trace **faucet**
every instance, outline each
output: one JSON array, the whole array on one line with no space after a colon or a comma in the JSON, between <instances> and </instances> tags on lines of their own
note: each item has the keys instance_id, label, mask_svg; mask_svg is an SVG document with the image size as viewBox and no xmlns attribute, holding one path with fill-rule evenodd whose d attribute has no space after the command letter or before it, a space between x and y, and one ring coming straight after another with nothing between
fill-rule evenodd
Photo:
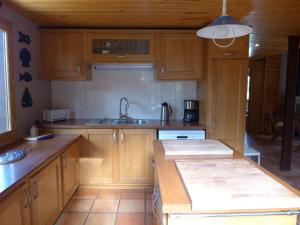
<instances>
[{"instance_id":1,"label":"faucet","mask_svg":"<svg viewBox=\"0 0 300 225\"><path fill-rule=\"evenodd\" d=\"M127 120L128 118L128 113L129 103L126 97L122 97L120 100L119 117L121 120ZM124 100L126 104L125 105L125 113L122 112L122 103Z\"/></svg>"}]
</instances>

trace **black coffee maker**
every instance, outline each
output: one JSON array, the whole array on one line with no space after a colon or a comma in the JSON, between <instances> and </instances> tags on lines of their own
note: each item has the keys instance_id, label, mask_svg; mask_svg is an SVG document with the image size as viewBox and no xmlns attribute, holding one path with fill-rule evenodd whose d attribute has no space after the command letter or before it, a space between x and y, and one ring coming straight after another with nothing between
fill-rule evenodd
<instances>
[{"instance_id":1,"label":"black coffee maker","mask_svg":"<svg viewBox=\"0 0 300 225\"><path fill-rule=\"evenodd\" d=\"M183 121L186 123L198 122L199 120L199 101L195 100L184 100L184 116Z\"/></svg>"}]
</instances>

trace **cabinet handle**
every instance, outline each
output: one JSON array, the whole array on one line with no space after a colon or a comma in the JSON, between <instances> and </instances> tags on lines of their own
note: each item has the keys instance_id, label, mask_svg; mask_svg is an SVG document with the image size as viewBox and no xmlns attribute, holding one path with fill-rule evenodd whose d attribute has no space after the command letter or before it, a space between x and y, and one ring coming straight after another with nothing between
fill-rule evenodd
<instances>
[{"instance_id":1,"label":"cabinet handle","mask_svg":"<svg viewBox=\"0 0 300 225\"><path fill-rule=\"evenodd\" d=\"M151 163L152 167L155 167L156 165L156 161L153 159Z\"/></svg>"},{"instance_id":2,"label":"cabinet handle","mask_svg":"<svg viewBox=\"0 0 300 225\"><path fill-rule=\"evenodd\" d=\"M161 65L161 72L163 75L164 71L164 65Z\"/></svg>"},{"instance_id":3,"label":"cabinet handle","mask_svg":"<svg viewBox=\"0 0 300 225\"><path fill-rule=\"evenodd\" d=\"M117 135L115 129L113 132L113 142L116 143L117 141Z\"/></svg>"},{"instance_id":4,"label":"cabinet handle","mask_svg":"<svg viewBox=\"0 0 300 225\"><path fill-rule=\"evenodd\" d=\"M28 208L31 203L31 195L28 188L24 188L24 191L26 195L26 200L24 202L24 207L27 208Z\"/></svg>"},{"instance_id":5,"label":"cabinet handle","mask_svg":"<svg viewBox=\"0 0 300 225\"><path fill-rule=\"evenodd\" d=\"M214 118L213 120L212 118L211 123L211 128L215 128L216 123Z\"/></svg>"},{"instance_id":6,"label":"cabinet handle","mask_svg":"<svg viewBox=\"0 0 300 225\"><path fill-rule=\"evenodd\" d=\"M122 130L120 130L120 142L123 143L124 141L124 135Z\"/></svg>"},{"instance_id":7,"label":"cabinet handle","mask_svg":"<svg viewBox=\"0 0 300 225\"><path fill-rule=\"evenodd\" d=\"M122 59L126 57L125 55L116 55L117 58Z\"/></svg>"},{"instance_id":8,"label":"cabinet handle","mask_svg":"<svg viewBox=\"0 0 300 225\"><path fill-rule=\"evenodd\" d=\"M33 181L33 185L34 185L36 190L36 194L33 193L32 195L35 200L38 196L39 194L39 189L38 185L36 181Z\"/></svg>"},{"instance_id":9,"label":"cabinet handle","mask_svg":"<svg viewBox=\"0 0 300 225\"><path fill-rule=\"evenodd\" d=\"M62 162L63 166L62 164L64 170L65 169L67 168L68 160L67 156L63 155L62 158Z\"/></svg>"},{"instance_id":10,"label":"cabinet handle","mask_svg":"<svg viewBox=\"0 0 300 225\"><path fill-rule=\"evenodd\" d=\"M81 64L79 62L77 65L77 72L80 73L81 71Z\"/></svg>"},{"instance_id":11,"label":"cabinet handle","mask_svg":"<svg viewBox=\"0 0 300 225\"><path fill-rule=\"evenodd\" d=\"M233 56L235 54L228 52L223 54L225 55L223 56Z\"/></svg>"}]
</instances>

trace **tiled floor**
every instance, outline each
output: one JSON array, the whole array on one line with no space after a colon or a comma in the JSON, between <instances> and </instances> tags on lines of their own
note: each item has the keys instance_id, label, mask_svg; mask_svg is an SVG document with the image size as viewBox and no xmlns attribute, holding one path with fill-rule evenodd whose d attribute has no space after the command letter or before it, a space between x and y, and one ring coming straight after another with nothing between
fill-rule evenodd
<instances>
[{"instance_id":1,"label":"tiled floor","mask_svg":"<svg viewBox=\"0 0 300 225\"><path fill-rule=\"evenodd\" d=\"M56 225L154 225L154 220L152 212L152 206L151 201L152 191L148 190L106 190L84 189L79 189L64 211L63 213L56 223Z\"/></svg>"}]
</instances>

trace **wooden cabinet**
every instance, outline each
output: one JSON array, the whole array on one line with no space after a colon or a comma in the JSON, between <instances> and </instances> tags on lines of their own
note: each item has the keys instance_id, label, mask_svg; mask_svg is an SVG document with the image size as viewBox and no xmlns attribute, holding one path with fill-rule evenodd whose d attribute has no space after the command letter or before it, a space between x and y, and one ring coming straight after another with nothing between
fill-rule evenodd
<instances>
[{"instance_id":1,"label":"wooden cabinet","mask_svg":"<svg viewBox=\"0 0 300 225\"><path fill-rule=\"evenodd\" d=\"M32 211L32 219L33 225L48 225L53 224L62 209L62 202L61 179L61 169L60 158L57 158L41 170L30 179L30 183L32 199L31 209Z\"/></svg>"},{"instance_id":2,"label":"wooden cabinet","mask_svg":"<svg viewBox=\"0 0 300 225\"><path fill-rule=\"evenodd\" d=\"M159 43L157 71L157 79L162 80L202 80L202 39L201 39L195 35L197 34L193 31L183 33L179 32L161 33L159 35Z\"/></svg>"},{"instance_id":3,"label":"wooden cabinet","mask_svg":"<svg viewBox=\"0 0 300 225\"><path fill-rule=\"evenodd\" d=\"M62 190L63 204L65 205L70 199L78 187L79 185L79 154L80 142L78 141L74 143L63 152L61 156L62 176Z\"/></svg>"},{"instance_id":4,"label":"wooden cabinet","mask_svg":"<svg viewBox=\"0 0 300 225\"><path fill-rule=\"evenodd\" d=\"M153 184L153 169L151 164L153 157L153 141L155 138L155 131L150 129L120 129L119 132L119 159L120 183L127 184Z\"/></svg>"},{"instance_id":5,"label":"wooden cabinet","mask_svg":"<svg viewBox=\"0 0 300 225\"><path fill-rule=\"evenodd\" d=\"M84 131L85 141L85 148L80 157L80 183L83 184L93 185L106 184L112 184L116 182L115 177L116 170L115 166L116 160L116 153L118 145L117 141L118 139L117 134L117 130L109 129L89 129Z\"/></svg>"},{"instance_id":6,"label":"wooden cabinet","mask_svg":"<svg viewBox=\"0 0 300 225\"><path fill-rule=\"evenodd\" d=\"M30 193L29 188L27 183L25 183L11 193L5 198L0 202L0 221L1 225L29 225L31 224L30 203Z\"/></svg>"},{"instance_id":7,"label":"wooden cabinet","mask_svg":"<svg viewBox=\"0 0 300 225\"><path fill-rule=\"evenodd\" d=\"M151 165L153 157L153 148L152 143L155 138L155 129L150 129L88 129L83 131L85 139L85 147L80 156L80 183L83 185L146 185L153 184L153 169Z\"/></svg>"},{"instance_id":8,"label":"wooden cabinet","mask_svg":"<svg viewBox=\"0 0 300 225\"><path fill-rule=\"evenodd\" d=\"M90 66L84 62L84 32L80 30L52 30L42 30L40 38L40 47L41 51L40 55L41 59L41 68L40 79L47 80L85 80L89 78L90 74Z\"/></svg>"},{"instance_id":9,"label":"wooden cabinet","mask_svg":"<svg viewBox=\"0 0 300 225\"><path fill-rule=\"evenodd\" d=\"M152 32L141 31L143 32L135 31L87 31L86 49L87 59L90 62L153 62L155 55L155 34Z\"/></svg>"},{"instance_id":10,"label":"wooden cabinet","mask_svg":"<svg viewBox=\"0 0 300 225\"><path fill-rule=\"evenodd\" d=\"M246 97L247 89L246 89L248 70L248 37L241 38L237 38L233 46L229 47L229 51L237 52L237 55L227 56L228 55L222 56L221 52L228 51L215 46L211 40L205 40L204 45L205 64L204 71L204 80L198 83L198 98L200 101L200 122L207 126L207 134L208 138L220 139L234 149L242 153L244 150L244 141L246 117Z\"/></svg>"},{"instance_id":11,"label":"wooden cabinet","mask_svg":"<svg viewBox=\"0 0 300 225\"><path fill-rule=\"evenodd\" d=\"M241 149L244 145L246 102L246 96L247 60L217 60L219 59L213 61L211 95L211 123L210 138L215 138L220 139L227 144L235 149Z\"/></svg>"}]
</instances>

